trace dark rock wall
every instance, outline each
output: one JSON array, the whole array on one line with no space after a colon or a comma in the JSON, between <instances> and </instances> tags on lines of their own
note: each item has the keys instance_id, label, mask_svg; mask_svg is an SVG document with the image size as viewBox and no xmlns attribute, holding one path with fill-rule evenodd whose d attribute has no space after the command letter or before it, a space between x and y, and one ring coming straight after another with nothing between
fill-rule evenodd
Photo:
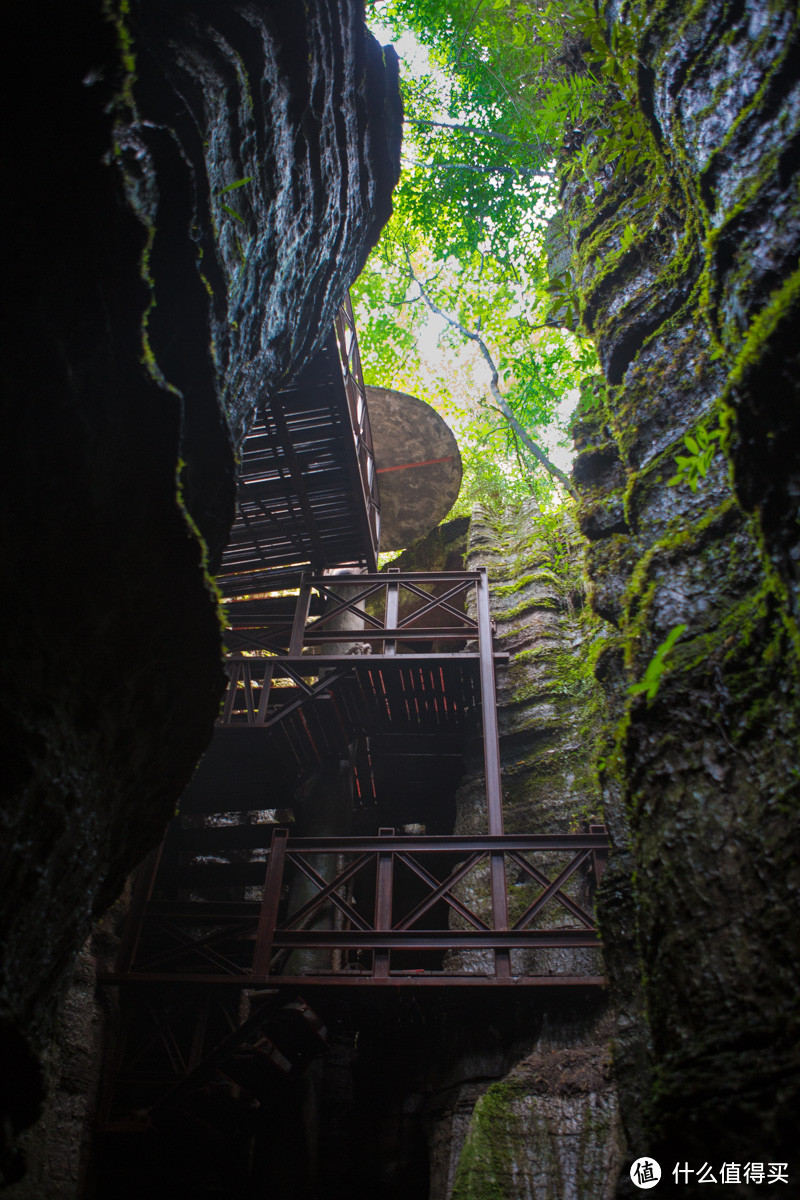
<instances>
[{"instance_id":1,"label":"dark rock wall","mask_svg":"<svg viewBox=\"0 0 800 1200\"><path fill-rule=\"evenodd\" d=\"M346 287L357 276L391 210L390 194L399 174L400 108L395 51L382 49L365 31L362 5L354 0L330 0L309 5L184 0L167 5L135 0L121 25L137 53L132 102L121 114L116 136L129 196L149 235L148 269L153 289L146 334L158 368L181 392L184 416L182 434L185 498L193 517L215 550L225 543L230 495L208 486L208 476L224 481L225 421L235 448L249 424L254 408L279 381L302 364L327 336Z\"/></svg>"},{"instance_id":2,"label":"dark rock wall","mask_svg":"<svg viewBox=\"0 0 800 1200\"><path fill-rule=\"evenodd\" d=\"M545 1014L533 1047L508 1073L482 1090L472 1110L450 1191L435 1194L458 1200L528 1197L539 1200L612 1200L622 1157L609 1042L609 1020L592 1021L563 1004L558 1011Z\"/></svg>"},{"instance_id":3,"label":"dark rock wall","mask_svg":"<svg viewBox=\"0 0 800 1200\"><path fill-rule=\"evenodd\" d=\"M117 989L98 986L97 974L113 969L130 900L128 887L96 926L77 957L66 994L58 1012L52 1035L40 1054L48 1097L41 1118L19 1138L19 1151L26 1164L25 1176L8 1190L9 1200L68 1200L95 1195L92 1145L104 1062L113 1034L119 1035L120 1018Z\"/></svg>"},{"instance_id":4,"label":"dark rock wall","mask_svg":"<svg viewBox=\"0 0 800 1200\"><path fill-rule=\"evenodd\" d=\"M256 403L311 353L387 217L399 156L400 116L395 65L366 34L358 0L330 0L310 5L267 3L82 3L16 5L5 23L3 74L16 108L5 124L10 185L4 189L4 293L2 539L6 602L1 693L4 739L0 897L2 1055L16 1067L0 1088L12 1131L32 1120L40 1088L26 1038L41 1046L51 1024L56 997L92 919L112 902L129 870L159 837L211 732L224 679L216 598L207 573L224 542L232 510L236 447ZM10 1153L0 1170L9 1178L20 1168Z\"/></svg>"},{"instance_id":5,"label":"dark rock wall","mask_svg":"<svg viewBox=\"0 0 800 1200\"><path fill-rule=\"evenodd\" d=\"M606 816L617 848L600 897L608 964L621 1017L616 1056L623 1111L633 1150L700 1167L713 1154L719 1163L790 1159L798 1117L797 994L800 957L797 935L798 535L800 255L800 21L794 4L708 0L704 3L643 5L635 111L641 133L635 170L615 171L620 143L602 129L591 144L601 160L596 193L573 181L565 189L566 210L585 328L596 338L607 384L585 392L576 431L579 452L576 468L595 608L615 629L598 670L612 709L604 774ZM691 484L675 457L701 458L703 434L718 434ZM609 29L632 20L628 5L608 6ZM685 628L667 653L664 642L681 625Z\"/></svg>"},{"instance_id":6,"label":"dark rock wall","mask_svg":"<svg viewBox=\"0 0 800 1200\"><path fill-rule=\"evenodd\" d=\"M528 990L521 1032L483 1001L488 1020L481 1054L465 1045L451 1063L447 1089L427 1100L431 1156L431 1200L534 1197L538 1200L602 1200L613 1195L623 1151L609 1049L611 1026L604 993L598 989L546 988ZM582 829L599 819L600 799L593 753L603 719L602 693L593 675L593 658L602 643L602 623L585 606L581 538L565 513L542 515L533 502L507 512L476 508L470 524L466 566L487 568L498 649L509 652L508 665L498 669L497 687L505 827L508 833L554 833ZM513 972L597 977L604 973L599 953L589 950L512 951ZM456 833L478 834L487 831L482 759L463 778L456 797ZM462 884L462 899L477 912L490 913L490 880L476 871ZM509 872L509 913L512 924L541 890ZM492 969L485 951L449 953L446 964L466 973ZM577 901L591 908L592 879L578 872L566 886ZM535 864L552 879L570 860L543 854ZM539 917L542 924L562 924L561 910L554 906ZM493 1035L500 1058L490 1056Z\"/></svg>"}]
</instances>

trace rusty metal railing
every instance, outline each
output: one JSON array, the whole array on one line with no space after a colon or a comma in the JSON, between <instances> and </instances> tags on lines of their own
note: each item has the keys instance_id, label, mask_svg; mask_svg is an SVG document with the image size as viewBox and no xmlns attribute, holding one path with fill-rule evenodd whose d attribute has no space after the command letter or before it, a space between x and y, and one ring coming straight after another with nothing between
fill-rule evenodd
<instances>
[{"instance_id":1,"label":"rusty metal railing","mask_svg":"<svg viewBox=\"0 0 800 1200\"><path fill-rule=\"evenodd\" d=\"M376 565L380 544L380 499L368 410L353 312L348 293L337 314L334 326L358 466L360 490L363 500L370 540Z\"/></svg>"},{"instance_id":2,"label":"rusty metal railing","mask_svg":"<svg viewBox=\"0 0 800 1200\"><path fill-rule=\"evenodd\" d=\"M449 702L454 713L465 709L471 702L464 689L476 686L464 675L455 691L447 688L446 667L471 664L478 683L483 738L489 835L503 833L498 727L495 694L495 670L487 572L483 567L475 571L417 573L396 571L339 577L304 575L290 622L260 621L256 611L239 618L232 614L228 636L231 678L220 719L222 725L242 724L268 729L329 690L346 674L368 675L371 692L385 694L387 707L392 708L392 688L402 670L415 690L420 723L435 727ZM394 690L394 713L408 704L406 683ZM324 613L308 618L313 592L327 601ZM339 629L339 618L350 613L357 617L357 629ZM273 686L278 675L289 679L297 695ZM352 645L372 652L366 655L347 653ZM426 648L434 644L457 648L440 651ZM325 645L333 642L337 653L324 654ZM270 656L260 660L251 656L259 650ZM414 680L409 675L412 667L418 669Z\"/></svg>"},{"instance_id":3,"label":"rusty metal railing","mask_svg":"<svg viewBox=\"0 0 800 1200\"><path fill-rule=\"evenodd\" d=\"M537 982L535 973L512 977L509 967L511 950L598 948L600 941L594 914L584 901L566 889L571 879L592 877L602 864L609 845L606 833L425 837L396 835L394 829L383 829L376 838L293 838L285 828L274 828L265 870L261 902L148 902L136 919L136 937L124 942L112 981L228 983L255 986L304 982L406 983L415 979L445 985L464 981ZM434 951L444 956L453 951L490 951L493 964L481 971L407 966L409 958ZM487 886L497 860L530 888L510 921L507 894L499 904L496 891ZM331 968L286 975L286 965L291 951L331 951ZM292 905L291 884L298 879L305 881L304 899ZM568 983L599 983L599 977L569 975ZM214 887L214 866L210 866L205 886ZM565 977L547 973L549 983L565 982ZM394 966L397 954L406 965Z\"/></svg>"}]
</instances>

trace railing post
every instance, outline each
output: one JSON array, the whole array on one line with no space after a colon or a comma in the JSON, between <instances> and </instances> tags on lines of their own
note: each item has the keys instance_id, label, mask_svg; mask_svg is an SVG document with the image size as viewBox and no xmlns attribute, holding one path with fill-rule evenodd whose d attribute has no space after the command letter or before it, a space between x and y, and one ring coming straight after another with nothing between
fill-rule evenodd
<instances>
[{"instance_id":1,"label":"railing post","mask_svg":"<svg viewBox=\"0 0 800 1200\"><path fill-rule=\"evenodd\" d=\"M306 626L310 609L311 593L311 587L308 574L304 572L301 577L299 593L293 623L289 648L289 657L299 657L302 652Z\"/></svg>"},{"instance_id":2,"label":"railing post","mask_svg":"<svg viewBox=\"0 0 800 1200\"><path fill-rule=\"evenodd\" d=\"M376 572L380 533L380 501L366 396L357 337L350 299L348 294L339 309L335 321L335 338L341 369L346 402L356 449L358 480L364 504L364 516L371 548L367 563L368 569Z\"/></svg>"},{"instance_id":3,"label":"railing post","mask_svg":"<svg viewBox=\"0 0 800 1200\"><path fill-rule=\"evenodd\" d=\"M399 581L391 581L387 583L385 618L385 629L397 629L399 618L399 592L400 586ZM395 655L397 643L395 637L384 641L384 654L389 655ZM389 567L386 572L390 576L399 574L399 568L393 568Z\"/></svg>"},{"instance_id":4,"label":"railing post","mask_svg":"<svg viewBox=\"0 0 800 1200\"><path fill-rule=\"evenodd\" d=\"M501 836L504 832L499 738L492 638L492 629L487 570L481 566L476 584L481 697L487 812L487 830L490 836ZM490 867L493 927L495 931L508 930L508 901L504 853L499 850L490 852ZM495 950L495 973L498 978L510 978L510 950Z\"/></svg>"},{"instance_id":5,"label":"railing post","mask_svg":"<svg viewBox=\"0 0 800 1200\"><path fill-rule=\"evenodd\" d=\"M375 932L391 931L392 923L393 851L387 847L387 851L380 851L377 856L375 915ZM373 954L373 977L377 979L386 979L389 975L389 961L390 951L386 949L374 949ZM395 828L381 827L378 832L380 837L394 838Z\"/></svg>"},{"instance_id":6,"label":"railing post","mask_svg":"<svg viewBox=\"0 0 800 1200\"><path fill-rule=\"evenodd\" d=\"M130 906L117 957L115 971L121 975L129 972L135 958L141 934L142 925L147 905L151 897L162 854L163 842L153 849L141 864L137 872Z\"/></svg>"},{"instance_id":7,"label":"railing post","mask_svg":"<svg viewBox=\"0 0 800 1200\"><path fill-rule=\"evenodd\" d=\"M489 835L501 835L504 831L503 821L499 739L492 639L492 628L486 568L481 566L476 584L481 700L488 829Z\"/></svg>"},{"instance_id":8,"label":"railing post","mask_svg":"<svg viewBox=\"0 0 800 1200\"><path fill-rule=\"evenodd\" d=\"M273 832L260 910L253 961L253 976L262 977L269 975L272 947L280 902L286 852L286 846L289 834L288 828L276 828Z\"/></svg>"},{"instance_id":9,"label":"railing post","mask_svg":"<svg viewBox=\"0 0 800 1200\"><path fill-rule=\"evenodd\" d=\"M244 689L244 696L246 708L246 714L247 724L251 725L255 724L255 710L253 700L253 682L250 662L244 659L241 664L242 672L242 678Z\"/></svg>"},{"instance_id":10,"label":"railing post","mask_svg":"<svg viewBox=\"0 0 800 1200\"><path fill-rule=\"evenodd\" d=\"M592 850L592 862L595 879L595 886L599 886L604 871L608 862L609 856L609 849ZM607 829L605 824L589 824L589 834L607 834Z\"/></svg>"},{"instance_id":11,"label":"railing post","mask_svg":"<svg viewBox=\"0 0 800 1200\"><path fill-rule=\"evenodd\" d=\"M228 725L232 723L232 716L235 705L237 690L242 668L242 662L239 660L234 660L229 663L230 669L229 681L227 686L221 720L222 725Z\"/></svg>"},{"instance_id":12,"label":"railing post","mask_svg":"<svg viewBox=\"0 0 800 1200\"><path fill-rule=\"evenodd\" d=\"M503 931L508 929L508 899L504 852L493 850L490 854L490 865L493 925L494 931ZM509 979L511 974L510 957L510 949L496 949L494 953L495 965L495 974L498 979Z\"/></svg>"},{"instance_id":13,"label":"railing post","mask_svg":"<svg viewBox=\"0 0 800 1200\"><path fill-rule=\"evenodd\" d=\"M268 663L265 670L261 694L255 720L256 726L264 726L267 717L270 693L273 675L273 665Z\"/></svg>"}]
</instances>

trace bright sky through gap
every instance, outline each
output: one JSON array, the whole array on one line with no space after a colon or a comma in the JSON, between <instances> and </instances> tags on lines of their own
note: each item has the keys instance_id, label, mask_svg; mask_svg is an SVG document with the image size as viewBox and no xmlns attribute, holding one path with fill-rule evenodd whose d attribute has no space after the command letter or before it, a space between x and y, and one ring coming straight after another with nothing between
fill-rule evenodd
<instances>
[{"instance_id":1,"label":"bright sky through gap","mask_svg":"<svg viewBox=\"0 0 800 1200\"><path fill-rule=\"evenodd\" d=\"M442 336L450 329L444 319L426 309L426 315L418 339L422 368L429 378L445 378L450 401L442 414L459 437L459 411L464 421L480 396L489 393L489 372L476 346L472 343L461 345L457 351L442 342ZM373 17L366 24L381 45L393 45L401 61L401 73L407 73L417 79L427 75L444 80L444 74L425 46L408 29L395 38L388 27ZM565 472L570 472L574 455L572 447L566 448L558 444L562 435L554 428L544 435L540 434L541 441L553 463ZM566 423L578 402L578 392L568 392L558 409L559 420ZM434 115L447 123L458 119L443 110Z\"/></svg>"}]
</instances>

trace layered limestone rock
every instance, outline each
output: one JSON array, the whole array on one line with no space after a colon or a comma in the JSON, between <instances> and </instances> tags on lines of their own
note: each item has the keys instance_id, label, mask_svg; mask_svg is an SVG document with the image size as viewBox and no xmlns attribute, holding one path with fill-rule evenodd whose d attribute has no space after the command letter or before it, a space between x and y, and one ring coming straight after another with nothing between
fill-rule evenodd
<instances>
[{"instance_id":1,"label":"layered limestone rock","mask_svg":"<svg viewBox=\"0 0 800 1200\"><path fill-rule=\"evenodd\" d=\"M236 448L256 404L314 350L386 218L399 161L400 114L395 65L368 36L358 0L326 0L314 5L247 3L83 3L17 6L6 27L4 77L21 108L8 123L7 153L16 183L5 190L4 438L2 517L7 606L2 682L5 744L2 809L2 1056L16 1067L2 1089L3 1129L13 1132L33 1119L41 1089L27 1039L41 1047L52 1021L55 999L93 918L116 896L128 871L157 840L210 734L224 681L216 598L207 573L225 540L232 511ZM0 1170L9 1179L21 1168L10 1152Z\"/></svg>"},{"instance_id":2,"label":"layered limestone rock","mask_svg":"<svg viewBox=\"0 0 800 1200\"><path fill-rule=\"evenodd\" d=\"M566 515L542 515L533 502L514 511L475 510L470 527L466 566L488 568L497 649L509 652L508 665L499 669L497 684L505 826L509 833L559 833L585 828L598 819L600 799L593 753L603 718L602 694L593 674L593 657L602 644L602 624L585 608L581 540ZM609 1040L611 1029L602 995L568 993L562 986L525 1015L527 1041L511 1045L501 1021L491 1026L503 1049L499 1064L479 1058L479 1074L466 1061L453 1090L429 1102L430 1119L432 1200L524 1196L542 1200L577 1200L612 1196L623 1152L611 1075ZM512 951L513 972L596 977L604 972L599 953L589 950ZM478 761L458 787L456 833L486 833L484 783ZM475 869L462 885L461 898L476 912L491 916L489 875ZM540 890L521 870L518 879L509 875L509 912L513 924ZM446 958L451 968L478 974L492 969L486 952L453 952ZM591 909L593 877L579 872L564 887L578 902ZM552 879L570 856L534 855L530 860ZM536 917L539 925L569 925L571 918L556 904Z\"/></svg>"},{"instance_id":3,"label":"layered limestone rock","mask_svg":"<svg viewBox=\"0 0 800 1200\"><path fill-rule=\"evenodd\" d=\"M41 1118L21 1135L18 1148L27 1168L24 1177L7 1191L11 1200L75 1200L90 1191L92 1146L102 1079L104 1053L108 1050L111 1030L119 1033L120 1015L116 989L97 988L98 973L113 969L130 897L128 888L96 927L77 957L68 989L59 1009L52 1036L40 1056L48 1097Z\"/></svg>"},{"instance_id":4,"label":"layered limestone rock","mask_svg":"<svg viewBox=\"0 0 800 1200\"><path fill-rule=\"evenodd\" d=\"M760 1161L790 1159L800 1099L796 996L798 987L797 899L798 583L800 208L798 184L800 121L800 19L794 4L708 2L641 6L636 93L629 108L641 131L636 169L619 172L619 130L599 129L589 144L599 163L595 196L573 178L564 195L584 326L597 342L607 385L585 390L576 430L582 529L590 540L589 567L595 608L617 628L597 670L615 715L606 755L604 808L616 849L600 895L607 962L621 1016L615 1064L630 1144L665 1161ZM631 5L608 5L609 28L632 22Z\"/></svg>"},{"instance_id":5,"label":"layered limestone rock","mask_svg":"<svg viewBox=\"0 0 800 1200\"><path fill-rule=\"evenodd\" d=\"M608 1038L610 1023L562 1022L551 1027L547 1021L532 1050L506 1076L483 1091L474 1105L450 1194L454 1200L498 1200L524 1196L533 1200L612 1200L622 1159Z\"/></svg>"},{"instance_id":6,"label":"layered limestone rock","mask_svg":"<svg viewBox=\"0 0 800 1200\"><path fill-rule=\"evenodd\" d=\"M135 75L127 104L120 106L114 140L129 199L148 234L147 270L153 288L145 333L159 369L183 397L182 457L185 503L214 551L225 545L230 497L222 489L230 463L228 436L237 448L257 405L327 339L346 288L357 276L391 211L391 191L398 178L401 116L396 55L367 34L360 0L333 0L301 6L264 2L158 4L135 0L119 19L120 38L135 52Z\"/></svg>"},{"instance_id":7,"label":"layered limestone rock","mask_svg":"<svg viewBox=\"0 0 800 1200\"><path fill-rule=\"evenodd\" d=\"M497 669L497 692L505 830L509 833L561 833L575 831L599 820L600 800L593 751L602 720L602 696L592 673L593 647L599 650L602 623L585 610L581 542L566 515L544 516L533 501L516 511L497 512L476 508L470 527L467 567L487 567L497 648L509 654L508 665ZM592 950L537 950L511 953L514 973L602 975L602 966ZM482 764L466 776L457 796L456 833L481 834L488 829ZM517 879L509 878L509 919L513 925L538 892L538 886L521 871ZM476 870L467 879L462 899L488 910L490 891L488 868L481 877ZM567 887L579 901L591 908L590 879L586 873L573 876ZM535 865L552 877L567 864L570 856L535 856ZM488 965L478 954L455 954L450 959L480 971ZM559 925L568 917L558 905L552 905L541 913L541 922Z\"/></svg>"}]
</instances>

